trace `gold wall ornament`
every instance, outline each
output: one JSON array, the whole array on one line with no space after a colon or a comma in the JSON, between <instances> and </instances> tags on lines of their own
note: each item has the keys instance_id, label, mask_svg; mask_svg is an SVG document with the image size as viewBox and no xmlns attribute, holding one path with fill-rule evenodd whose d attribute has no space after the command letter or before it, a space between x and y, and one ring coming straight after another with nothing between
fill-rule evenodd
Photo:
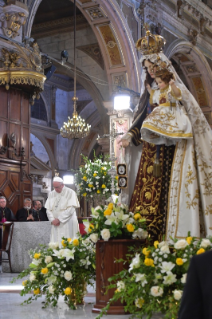
<instances>
[{"instance_id":1,"label":"gold wall ornament","mask_svg":"<svg viewBox=\"0 0 212 319\"><path fill-rule=\"evenodd\" d=\"M5 13L4 17L0 18L6 21L6 26L1 28L3 31L5 36L6 36L9 38L14 38L18 36L19 35L18 30L19 32L20 27L26 23L26 14L23 12L16 12L9 14L10 13Z\"/></svg>"},{"instance_id":2,"label":"gold wall ornament","mask_svg":"<svg viewBox=\"0 0 212 319\"><path fill-rule=\"evenodd\" d=\"M26 85L30 87L28 88L33 87L38 88L38 91L42 91L44 88L44 84L46 77L46 76L40 73L33 71L28 71L16 70L12 71L9 70L5 71L0 71L0 85L5 85L6 89L8 90L11 84L12 85Z\"/></svg>"},{"instance_id":3,"label":"gold wall ornament","mask_svg":"<svg viewBox=\"0 0 212 319\"><path fill-rule=\"evenodd\" d=\"M19 54L18 53L13 51L9 51L5 48L2 48L2 53L4 57L4 63L7 69L8 67L12 68L19 67L18 61L20 58Z\"/></svg>"}]
</instances>

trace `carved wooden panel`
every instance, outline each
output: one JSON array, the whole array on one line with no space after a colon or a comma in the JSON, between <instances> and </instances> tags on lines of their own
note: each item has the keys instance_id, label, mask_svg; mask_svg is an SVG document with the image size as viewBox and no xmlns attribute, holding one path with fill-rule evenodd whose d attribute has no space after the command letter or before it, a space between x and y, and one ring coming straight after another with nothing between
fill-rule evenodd
<instances>
[{"instance_id":1,"label":"carved wooden panel","mask_svg":"<svg viewBox=\"0 0 212 319\"><path fill-rule=\"evenodd\" d=\"M8 98L7 94L1 94L1 104L5 106L2 108L1 109L1 117L3 118L7 118L8 116ZM3 88L4 91L7 92L6 89Z\"/></svg>"},{"instance_id":2,"label":"carved wooden panel","mask_svg":"<svg viewBox=\"0 0 212 319\"><path fill-rule=\"evenodd\" d=\"M23 95L22 99L21 103L22 101L21 110L21 119L23 124L29 124L30 120L29 115L30 111L29 113L30 109L29 111L29 101L26 96Z\"/></svg>"},{"instance_id":3,"label":"carved wooden panel","mask_svg":"<svg viewBox=\"0 0 212 319\"><path fill-rule=\"evenodd\" d=\"M0 194L7 198L7 206L12 209L13 213L16 214L17 210L23 207L23 202L24 198L28 197L32 198L32 184L29 178L30 154L29 148L30 142L30 129L29 106L29 102L25 93L20 90L11 89L7 91L2 87L0 87L1 105L0 103L0 184ZM24 148L24 157L23 155L22 148ZM2 146L7 150L1 149Z\"/></svg>"},{"instance_id":4,"label":"carved wooden panel","mask_svg":"<svg viewBox=\"0 0 212 319\"><path fill-rule=\"evenodd\" d=\"M5 184L7 176L6 172L4 171L0 171L0 189L3 185L4 184Z\"/></svg>"},{"instance_id":5,"label":"carved wooden panel","mask_svg":"<svg viewBox=\"0 0 212 319\"><path fill-rule=\"evenodd\" d=\"M2 120L0 120L0 147L5 146L3 147L7 146L7 122Z\"/></svg>"}]
</instances>

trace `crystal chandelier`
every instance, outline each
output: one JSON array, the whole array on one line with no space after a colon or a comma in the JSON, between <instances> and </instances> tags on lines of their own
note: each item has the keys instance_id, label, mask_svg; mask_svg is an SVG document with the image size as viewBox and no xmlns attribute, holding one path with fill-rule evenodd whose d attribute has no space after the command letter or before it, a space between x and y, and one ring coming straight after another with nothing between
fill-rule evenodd
<instances>
[{"instance_id":1,"label":"crystal chandelier","mask_svg":"<svg viewBox=\"0 0 212 319\"><path fill-rule=\"evenodd\" d=\"M70 139L77 139L87 137L90 132L91 125L87 124L84 119L81 118L78 114L76 110L77 102L78 98L76 96L76 0L74 0L74 97L72 98L73 102L73 106L74 112L73 110L72 118L68 117L68 122L64 122L63 125L60 130L60 133L62 137Z\"/></svg>"}]
</instances>

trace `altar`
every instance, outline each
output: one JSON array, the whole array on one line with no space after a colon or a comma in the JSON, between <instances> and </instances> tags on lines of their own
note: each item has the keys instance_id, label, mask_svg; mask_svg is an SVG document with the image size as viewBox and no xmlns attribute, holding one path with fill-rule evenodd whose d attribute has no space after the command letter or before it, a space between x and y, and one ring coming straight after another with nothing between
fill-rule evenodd
<instances>
[{"instance_id":1,"label":"altar","mask_svg":"<svg viewBox=\"0 0 212 319\"><path fill-rule=\"evenodd\" d=\"M43 222L14 222L14 228L11 247L11 260L12 272L18 273L22 271L27 268L31 262L31 259L28 253L29 250L37 247L41 244L48 244L50 240L51 225L49 221ZM2 272L10 272L9 263L2 261ZM5 254L3 251L3 256Z\"/></svg>"}]
</instances>

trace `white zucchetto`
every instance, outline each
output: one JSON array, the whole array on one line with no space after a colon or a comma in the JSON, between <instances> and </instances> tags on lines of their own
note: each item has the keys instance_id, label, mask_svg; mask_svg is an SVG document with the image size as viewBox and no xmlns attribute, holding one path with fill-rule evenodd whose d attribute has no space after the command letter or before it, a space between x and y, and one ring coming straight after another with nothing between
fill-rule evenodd
<instances>
[{"instance_id":1,"label":"white zucchetto","mask_svg":"<svg viewBox=\"0 0 212 319\"><path fill-rule=\"evenodd\" d=\"M63 179L58 176L57 176L53 178L53 182L58 182L63 183Z\"/></svg>"}]
</instances>

